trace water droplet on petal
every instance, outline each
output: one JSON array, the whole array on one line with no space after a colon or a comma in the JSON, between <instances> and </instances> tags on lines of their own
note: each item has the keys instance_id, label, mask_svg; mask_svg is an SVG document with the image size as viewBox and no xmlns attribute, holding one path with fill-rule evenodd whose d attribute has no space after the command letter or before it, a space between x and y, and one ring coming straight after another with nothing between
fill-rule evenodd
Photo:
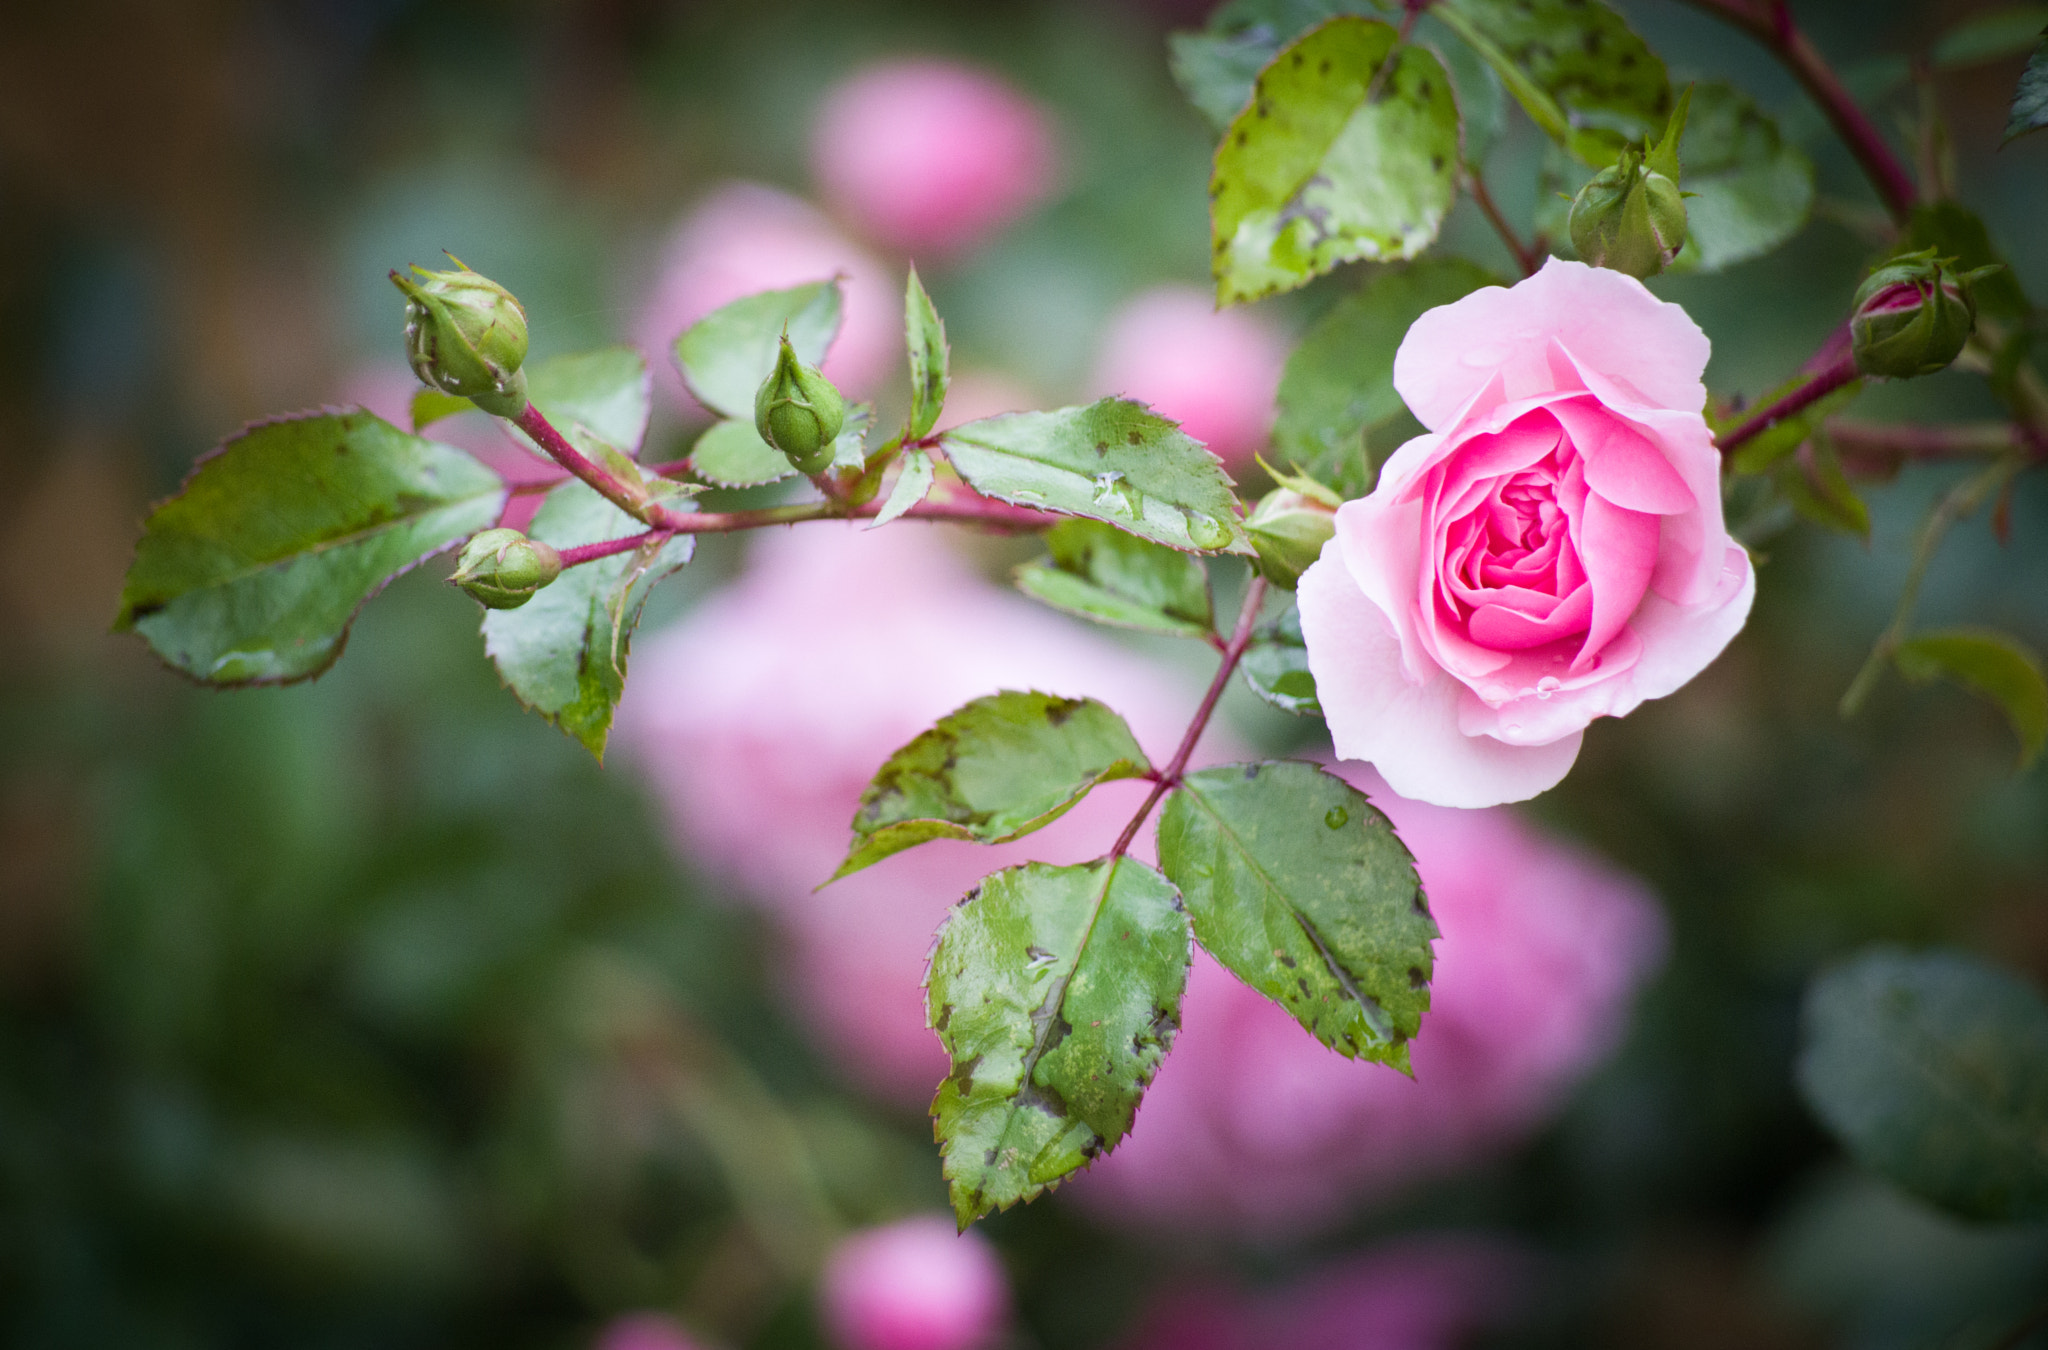
<instances>
[{"instance_id":1,"label":"water droplet on petal","mask_svg":"<svg viewBox=\"0 0 2048 1350\"><path fill-rule=\"evenodd\" d=\"M1548 700L1562 688L1562 682L1556 676L1545 676L1538 680L1535 687L1536 697L1540 700Z\"/></svg>"},{"instance_id":2,"label":"water droplet on petal","mask_svg":"<svg viewBox=\"0 0 2048 1350\"><path fill-rule=\"evenodd\" d=\"M1333 830L1340 829L1348 823L1350 817L1347 809L1341 806L1334 806L1326 812L1324 819L1326 826Z\"/></svg>"}]
</instances>

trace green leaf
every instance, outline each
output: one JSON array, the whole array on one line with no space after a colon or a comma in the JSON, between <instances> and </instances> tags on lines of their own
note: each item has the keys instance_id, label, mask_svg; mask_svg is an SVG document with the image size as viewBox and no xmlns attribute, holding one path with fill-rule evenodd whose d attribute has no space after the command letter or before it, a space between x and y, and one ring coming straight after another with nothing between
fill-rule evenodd
<instances>
[{"instance_id":1,"label":"green leaf","mask_svg":"<svg viewBox=\"0 0 2048 1350\"><path fill-rule=\"evenodd\" d=\"M777 482L796 473L788 458L762 440L751 420L729 420L715 423L698 438L689 457L689 469L698 477L722 487L745 487Z\"/></svg>"},{"instance_id":2,"label":"green leaf","mask_svg":"<svg viewBox=\"0 0 2048 1350\"><path fill-rule=\"evenodd\" d=\"M2017 640L1996 630L1953 628L1920 633L1899 645L1892 655L1902 674L1917 684L1945 677L1967 686L1997 705L2005 714L2020 744L2019 768L2029 767L2048 743L2048 685L2039 656Z\"/></svg>"},{"instance_id":3,"label":"green leaf","mask_svg":"<svg viewBox=\"0 0 2048 1350\"><path fill-rule=\"evenodd\" d=\"M913 266L908 275L905 303L905 321L911 383L911 408L908 439L927 437L940 417L949 385L949 355L944 327Z\"/></svg>"},{"instance_id":4,"label":"green leaf","mask_svg":"<svg viewBox=\"0 0 2048 1350\"><path fill-rule=\"evenodd\" d=\"M1260 625L1239 664L1246 683L1264 700L1285 711L1299 715L1322 717L1314 679L1308 667L1306 646L1300 626L1298 609L1291 600L1287 608L1273 619Z\"/></svg>"},{"instance_id":5,"label":"green leaf","mask_svg":"<svg viewBox=\"0 0 2048 1350\"><path fill-rule=\"evenodd\" d=\"M1784 141L1777 127L1744 93L1724 83L1694 85L1691 109L1679 146L1684 168L1682 187L1688 192L1686 244L1673 265L1678 269L1711 272L1770 252L1793 237L1807 221L1815 196L1813 164L1802 151Z\"/></svg>"},{"instance_id":6,"label":"green leaf","mask_svg":"<svg viewBox=\"0 0 2048 1350\"><path fill-rule=\"evenodd\" d=\"M1868 509L1849 482L1833 447L1823 439L1814 441L1808 455L1782 460L1774 477L1778 489L1802 516L1818 524L1868 540L1870 529Z\"/></svg>"},{"instance_id":7,"label":"green leaf","mask_svg":"<svg viewBox=\"0 0 2048 1350\"><path fill-rule=\"evenodd\" d=\"M623 692L630 640L652 586L687 563L694 551L694 536L683 533L632 551L571 567L519 609L487 611L483 621L485 647L506 686L525 704L602 758L617 701ZM640 535L647 528L577 481L552 489L528 529L528 534L559 549Z\"/></svg>"},{"instance_id":8,"label":"green leaf","mask_svg":"<svg viewBox=\"0 0 2048 1350\"><path fill-rule=\"evenodd\" d=\"M1100 782L1148 775L1151 767L1121 716L1097 701L1006 690L963 705L893 754L863 793L852 827L854 840L833 881L930 839L953 838L988 844L1007 842L1038 830L1064 814Z\"/></svg>"},{"instance_id":9,"label":"green leaf","mask_svg":"<svg viewBox=\"0 0 2048 1350\"><path fill-rule=\"evenodd\" d=\"M2041 41L2036 45L2023 71L2015 91L2001 144L2007 143L2019 136L2048 126L2048 30L2044 30Z\"/></svg>"},{"instance_id":10,"label":"green leaf","mask_svg":"<svg viewBox=\"0 0 2048 1350\"><path fill-rule=\"evenodd\" d=\"M1663 63L1614 10L1596 0L1442 0L1431 11L1486 59L1538 126L1589 166L1602 167L1614 160L1623 144L1661 135L1672 108L1672 93Z\"/></svg>"},{"instance_id":11,"label":"green leaf","mask_svg":"<svg viewBox=\"0 0 2048 1350\"><path fill-rule=\"evenodd\" d=\"M758 388L773 370L781 336L786 330L799 358L809 366L821 363L841 323L842 303L839 282L835 279L746 296L712 312L685 331L675 342L674 355L690 392L712 412L752 424Z\"/></svg>"},{"instance_id":12,"label":"green leaf","mask_svg":"<svg viewBox=\"0 0 2048 1350\"><path fill-rule=\"evenodd\" d=\"M1344 297L1308 330L1289 357L1278 392L1274 443L1278 454L1350 499L1369 491L1374 467L1365 454L1364 433L1401 415L1407 410L1391 384L1394 356L1412 323L1426 310L1452 302L1481 287L1498 283L1483 268L1459 258L1439 256L1368 271L1358 289Z\"/></svg>"},{"instance_id":13,"label":"green leaf","mask_svg":"<svg viewBox=\"0 0 2048 1350\"><path fill-rule=\"evenodd\" d=\"M1358 790L1314 765L1294 761L1222 766L1187 775L1166 803L1157 834L1161 868L1181 890L1200 944L1248 985L1285 1007L1317 1040L1349 1057L1373 1060L1409 1072L1409 1044L1428 1008L1433 940L1438 936L1410 855L1383 814Z\"/></svg>"},{"instance_id":14,"label":"green leaf","mask_svg":"<svg viewBox=\"0 0 2048 1350\"><path fill-rule=\"evenodd\" d=\"M934 468L930 457L924 450L911 450L904 457L900 471L882 508L868 528L878 528L899 518L925 498L934 482Z\"/></svg>"},{"instance_id":15,"label":"green leaf","mask_svg":"<svg viewBox=\"0 0 2048 1350\"><path fill-rule=\"evenodd\" d=\"M1770 471L1808 442L1827 418L1843 408L1861 392L1862 380L1855 380L1790 415L1781 418L1747 440L1735 452L1731 464L1737 474L1756 474ZM1758 408L1767 407L1809 382L1812 376L1800 373L1749 406L1711 424L1717 438L1745 423Z\"/></svg>"},{"instance_id":16,"label":"green leaf","mask_svg":"<svg viewBox=\"0 0 2048 1350\"><path fill-rule=\"evenodd\" d=\"M1188 99L1219 133L1226 129L1248 101L1258 74L1280 49L1270 29L1256 28L1233 34L1175 33L1168 36L1169 62L1174 79Z\"/></svg>"},{"instance_id":17,"label":"green leaf","mask_svg":"<svg viewBox=\"0 0 2048 1350\"><path fill-rule=\"evenodd\" d=\"M2029 983L1966 955L1877 948L1817 977L1806 997L1796 1079L1809 1105L1859 1162L1922 1198L1970 1218L2002 1222L2048 1219L2048 1005Z\"/></svg>"},{"instance_id":18,"label":"green leaf","mask_svg":"<svg viewBox=\"0 0 2048 1350\"><path fill-rule=\"evenodd\" d=\"M1101 520L1129 532L1178 549L1251 554L1229 477L1216 457L1166 419L1131 401L1107 398L1090 405L1045 412L1005 414L957 426L945 432L940 444L956 471L976 491L1009 503Z\"/></svg>"},{"instance_id":19,"label":"green leaf","mask_svg":"<svg viewBox=\"0 0 2048 1350\"><path fill-rule=\"evenodd\" d=\"M1980 14L1946 31L1931 52L1932 64L1936 70L1952 69L2005 58L2027 52L2034 48L2048 24L2048 4L2029 3L2010 5Z\"/></svg>"},{"instance_id":20,"label":"green leaf","mask_svg":"<svg viewBox=\"0 0 2048 1350\"><path fill-rule=\"evenodd\" d=\"M1980 216L1956 201L1945 200L1925 203L1915 208L1895 253L1907 253L1931 247L1957 260L1957 272L1997 265L1999 269L1971 283L1971 293L1980 313L1993 318L2020 321L2028 319L2033 308L2005 258L1995 247Z\"/></svg>"},{"instance_id":21,"label":"green leaf","mask_svg":"<svg viewBox=\"0 0 2048 1350\"><path fill-rule=\"evenodd\" d=\"M1411 258L1433 241L1454 200L1459 124L1449 76L1427 48L1399 45L1391 25L1344 15L1316 28L1279 55L1258 78L1251 103L1234 120L1217 152L1211 185L1213 265L1220 304L1238 303L1299 286L1345 261Z\"/></svg>"},{"instance_id":22,"label":"green leaf","mask_svg":"<svg viewBox=\"0 0 2048 1350\"><path fill-rule=\"evenodd\" d=\"M571 425L581 425L597 438L630 456L637 454L647 430L651 406L651 382L647 359L636 347L618 345L528 364L529 398L565 435Z\"/></svg>"},{"instance_id":23,"label":"green leaf","mask_svg":"<svg viewBox=\"0 0 2048 1350\"><path fill-rule=\"evenodd\" d=\"M414 392L410 405L411 426L415 433L422 432L433 423L447 417L476 410L474 404L467 398L446 393L438 389L424 386Z\"/></svg>"},{"instance_id":24,"label":"green leaf","mask_svg":"<svg viewBox=\"0 0 2048 1350\"><path fill-rule=\"evenodd\" d=\"M254 425L198 463L177 494L151 509L124 586L115 629L138 632L167 664L196 679L215 685L288 682L316 676L337 660L356 612L391 579L495 521L506 502L506 486L496 474L459 450L409 435L364 410L289 418Z\"/></svg>"},{"instance_id":25,"label":"green leaf","mask_svg":"<svg viewBox=\"0 0 2048 1350\"><path fill-rule=\"evenodd\" d=\"M1414 38L1437 54L1452 80L1461 126L1461 159L1468 165L1483 165L1489 151L1504 129L1506 116L1506 92L1498 74L1471 45L1458 39L1453 31L1425 9L1414 31Z\"/></svg>"},{"instance_id":26,"label":"green leaf","mask_svg":"<svg viewBox=\"0 0 2048 1350\"><path fill-rule=\"evenodd\" d=\"M867 436L874 423L874 406L867 402L855 402L846 404L844 425L834 441L834 454L830 464L831 468L860 470L865 467L866 460L865 445Z\"/></svg>"},{"instance_id":27,"label":"green leaf","mask_svg":"<svg viewBox=\"0 0 2048 1350\"><path fill-rule=\"evenodd\" d=\"M1174 887L1156 871L1126 857L1066 868L1034 863L992 874L951 913L940 931L927 974L927 1011L953 1063L931 1107L955 1214L960 1226L1038 1194L1116 1145L1129 1130L1140 1099L1177 1032L1190 955L1188 921Z\"/></svg>"},{"instance_id":28,"label":"green leaf","mask_svg":"<svg viewBox=\"0 0 2048 1350\"><path fill-rule=\"evenodd\" d=\"M1197 558L1155 545L1098 522L1071 519L1054 527L1046 536L1051 557L1019 566L1015 582L1024 593L1060 610L1103 623L1172 636L1206 638L1214 632L1213 610L1206 569Z\"/></svg>"}]
</instances>

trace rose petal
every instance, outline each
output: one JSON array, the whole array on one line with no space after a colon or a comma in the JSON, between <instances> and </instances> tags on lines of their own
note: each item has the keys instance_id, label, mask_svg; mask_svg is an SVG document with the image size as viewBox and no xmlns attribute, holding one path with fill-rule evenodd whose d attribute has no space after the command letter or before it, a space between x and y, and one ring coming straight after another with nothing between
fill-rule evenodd
<instances>
[{"instance_id":1,"label":"rose petal","mask_svg":"<svg viewBox=\"0 0 2048 1350\"><path fill-rule=\"evenodd\" d=\"M1647 590L1657 560L1659 517L1621 508L1598 496L1588 497L1579 530L1579 552L1588 570L1592 601L1592 615L1583 646L1571 667L1574 673L1585 671L1634 613Z\"/></svg>"},{"instance_id":2,"label":"rose petal","mask_svg":"<svg viewBox=\"0 0 2048 1350\"><path fill-rule=\"evenodd\" d=\"M1725 548L1714 596L1704 606L1679 606L1654 592L1645 597L1630 625L1646 648L1630 680L1636 701L1663 697L1683 686L1714 660L1743 627L1755 595L1755 575L1747 554L1738 545ZM1614 715L1631 710L1633 703Z\"/></svg>"},{"instance_id":3,"label":"rose petal","mask_svg":"<svg viewBox=\"0 0 2048 1350\"><path fill-rule=\"evenodd\" d=\"M1458 701L1464 687L1439 670L1422 684L1411 683L1404 672L1401 644L1386 614L1359 588L1339 554L1326 547L1323 557L1302 575L1297 593L1310 670L1316 681L1336 752L1342 758L1371 761L1399 794L1443 806L1478 807L1528 799L1561 781L1576 757L1581 737L1576 732L1545 746L1513 747L1487 736L1468 737L1458 729Z\"/></svg>"},{"instance_id":4,"label":"rose petal","mask_svg":"<svg viewBox=\"0 0 2048 1350\"><path fill-rule=\"evenodd\" d=\"M1694 509L1697 504L1693 491L1655 442L1591 399L1560 402L1549 408L1584 463L1588 488L1618 506L1659 515L1671 515Z\"/></svg>"},{"instance_id":5,"label":"rose petal","mask_svg":"<svg viewBox=\"0 0 2048 1350\"><path fill-rule=\"evenodd\" d=\"M1549 340L1558 339L1578 358L1579 368L1596 370L1652 406L1696 410L1706 404L1702 376L1711 349L1707 338L1679 305L1659 301L1640 282L1621 273L1552 258L1539 273L1512 288L1488 287L1421 315L1404 340L1394 362L1394 385L1419 420L1433 431L1450 427L1463 405L1498 375L1506 400L1524 399L1562 387L1550 367Z\"/></svg>"},{"instance_id":6,"label":"rose petal","mask_svg":"<svg viewBox=\"0 0 2048 1350\"><path fill-rule=\"evenodd\" d=\"M1505 603L1489 603L1474 609L1467 626L1474 642L1494 648L1526 649L1573 636L1587 629L1594 595L1591 587L1582 587L1571 595L1556 603L1548 614L1540 614Z\"/></svg>"}]
</instances>

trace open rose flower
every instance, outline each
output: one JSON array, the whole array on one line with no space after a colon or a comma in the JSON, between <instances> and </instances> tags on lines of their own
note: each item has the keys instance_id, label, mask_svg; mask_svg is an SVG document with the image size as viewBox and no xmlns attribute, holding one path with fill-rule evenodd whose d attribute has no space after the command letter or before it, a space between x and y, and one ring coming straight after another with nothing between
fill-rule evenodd
<instances>
[{"instance_id":1,"label":"open rose flower","mask_svg":"<svg viewBox=\"0 0 2048 1350\"><path fill-rule=\"evenodd\" d=\"M1393 384L1429 432L1406 443L1384 464L1374 492L1339 509L1336 534L1299 583L1299 605L1309 664L1339 757L1373 762L1398 793L1439 805L1473 807L1526 799L1556 784L1572 766L1587 724L1673 692L1711 662L1742 627L1754 592L1752 568L1723 525L1717 453L1702 415L1708 339L1686 314L1622 273L1556 260L1513 288L1488 287L1419 317L1396 354Z\"/></svg>"}]
</instances>

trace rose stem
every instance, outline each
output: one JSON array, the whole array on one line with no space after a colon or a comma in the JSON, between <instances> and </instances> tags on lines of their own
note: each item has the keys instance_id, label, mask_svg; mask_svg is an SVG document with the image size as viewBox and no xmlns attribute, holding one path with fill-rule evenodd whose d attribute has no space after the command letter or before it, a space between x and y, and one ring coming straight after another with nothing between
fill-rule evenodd
<instances>
[{"instance_id":1,"label":"rose stem","mask_svg":"<svg viewBox=\"0 0 2048 1350\"><path fill-rule=\"evenodd\" d=\"M1542 265L1541 251L1523 243L1498 208L1477 167L1467 162L1465 169L1468 190L1474 201L1503 241L1526 277L1534 275Z\"/></svg>"},{"instance_id":2,"label":"rose stem","mask_svg":"<svg viewBox=\"0 0 2048 1350\"><path fill-rule=\"evenodd\" d=\"M627 514L659 528L672 528L671 519L676 514L647 499L644 489L630 488L611 473L582 454L554 427L535 405L529 402L516 417L508 419L561 466Z\"/></svg>"},{"instance_id":3,"label":"rose stem","mask_svg":"<svg viewBox=\"0 0 2048 1350\"><path fill-rule=\"evenodd\" d=\"M1709 11L1746 31L1776 54L1823 112L1863 170L1894 221L1903 225L1917 204L1919 193L1911 173L1792 17L1786 0L1689 0L1697 7Z\"/></svg>"},{"instance_id":4,"label":"rose stem","mask_svg":"<svg viewBox=\"0 0 2048 1350\"><path fill-rule=\"evenodd\" d=\"M1255 573L1247 589L1234 632L1224 648L1218 670L1196 711L1172 760L1154 779L1152 789L1125 828L1107 856L1113 862L1125 854L1143 823L1162 796L1178 784L1228 682L1249 644L1267 589L1265 578Z\"/></svg>"},{"instance_id":5,"label":"rose stem","mask_svg":"<svg viewBox=\"0 0 2048 1350\"><path fill-rule=\"evenodd\" d=\"M1845 349L1836 359L1815 373L1802 385L1762 408L1734 428L1717 439L1719 447L1724 455L1790 416L1804 409L1857 378L1857 371L1852 357Z\"/></svg>"},{"instance_id":6,"label":"rose stem","mask_svg":"<svg viewBox=\"0 0 2048 1350\"><path fill-rule=\"evenodd\" d=\"M1885 472L1908 460L1947 460L1995 454L2023 446L2032 448L2024 427L2008 422L1980 422L1960 424L1884 424L1833 418L1826 423L1826 436L1844 458L1844 467L1854 472L1869 474Z\"/></svg>"}]
</instances>

